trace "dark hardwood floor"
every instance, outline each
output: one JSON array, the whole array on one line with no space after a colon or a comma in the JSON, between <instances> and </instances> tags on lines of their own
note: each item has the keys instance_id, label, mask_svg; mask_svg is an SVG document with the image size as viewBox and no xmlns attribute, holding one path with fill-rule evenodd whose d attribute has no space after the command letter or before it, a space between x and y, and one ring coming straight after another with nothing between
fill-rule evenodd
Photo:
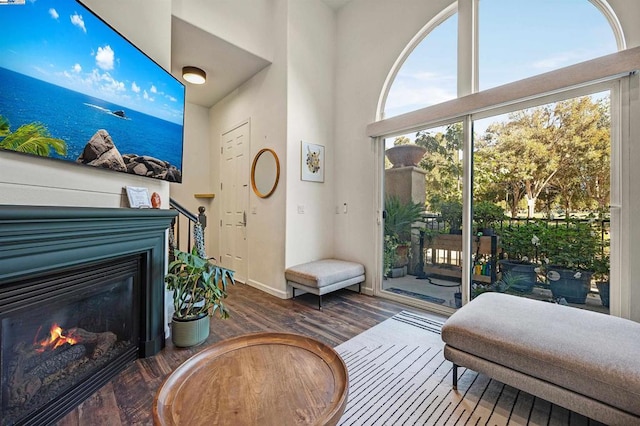
<instances>
[{"instance_id":1,"label":"dark hardwood floor","mask_svg":"<svg viewBox=\"0 0 640 426\"><path fill-rule=\"evenodd\" d=\"M211 334L205 343L197 347L186 349L175 348L169 340L165 349L158 355L136 361L59 422L59 426L86 425L153 425L152 406L155 393L169 373L187 359L207 346L224 339L251 332L270 331L298 333L315 338L333 347L338 345L403 310L416 312L420 310L380 298L372 297L345 290L335 292L323 297L323 311L317 310L317 297L309 294L299 296L294 300L283 300L243 284L239 284L230 287L227 303L232 316L227 320L212 319Z\"/></svg>"}]
</instances>

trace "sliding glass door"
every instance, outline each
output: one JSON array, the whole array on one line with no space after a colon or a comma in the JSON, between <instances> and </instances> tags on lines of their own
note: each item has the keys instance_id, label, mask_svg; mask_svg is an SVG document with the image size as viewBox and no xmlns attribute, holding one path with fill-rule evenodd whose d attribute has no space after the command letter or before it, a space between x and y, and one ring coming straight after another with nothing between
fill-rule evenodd
<instances>
[{"instance_id":1,"label":"sliding glass door","mask_svg":"<svg viewBox=\"0 0 640 426\"><path fill-rule=\"evenodd\" d=\"M485 291L500 292L609 313L610 248L612 241L609 208L611 193L612 146L615 138L611 122L616 119L611 106L613 82L600 84L490 109L447 124L429 127L397 137L385 139L383 277L379 292L384 296L434 310L452 311Z\"/></svg>"},{"instance_id":2,"label":"sliding glass door","mask_svg":"<svg viewBox=\"0 0 640 426\"><path fill-rule=\"evenodd\" d=\"M547 102L473 120L473 220L475 241L485 240L485 249L492 242L497 248L497 253L480 250L480 243L472 254L471 298L487 291L496 291L608 313L609 309L610 242L611 110L611 92L608 90L574 97L564 96Z\"/></svg>"},{"instance_id":3,"label":"sliding glass door","mask_svg":"<svg viewBox=\"0 0 640 426\"><path fill-rule=\"evenodd\" d=\"M462 284L462 251L463 127L461 122L454 122L446 125L424 129L385 141L384 200L384 253L382 291L388 296L393 296L418 304L454 308L461 306Z\"/></svg>"}]
</instances>

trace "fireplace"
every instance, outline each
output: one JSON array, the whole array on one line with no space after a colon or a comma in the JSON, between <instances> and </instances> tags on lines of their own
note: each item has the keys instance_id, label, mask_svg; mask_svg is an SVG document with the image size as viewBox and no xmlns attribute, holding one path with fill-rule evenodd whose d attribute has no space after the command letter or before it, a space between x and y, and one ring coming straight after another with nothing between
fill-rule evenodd
<instances>
[{"instance_id":1,"label":"fireplace","mask_svg":"<svg viewBox=\"0 0 640 426\"><path fill-rule=\"evenodd\" d=\"M121 371L134 359L155 354L164 346L164 287L165 231L175 213L167 210L100 209L0 206L0 333L1 425L49 423L62 417Z\"/></svg>"}]
</instances>

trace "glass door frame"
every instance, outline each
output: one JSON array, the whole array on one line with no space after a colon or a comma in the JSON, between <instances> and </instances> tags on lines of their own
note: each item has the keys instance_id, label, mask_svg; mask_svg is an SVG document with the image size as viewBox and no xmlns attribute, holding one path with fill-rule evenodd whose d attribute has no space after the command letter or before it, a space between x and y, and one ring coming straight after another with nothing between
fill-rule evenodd
<instances>
[{"instance_id":1,"label":"glass door frame","mask_svg":"<svg viewBox=\"0 0 640 426\"><path fill-rule=\"evenodd\" d=\"M471 269L472 212L473 152L473 121L514 111L605 91L610 91L611 107L611 184L610 192L611 234L611 299L610 314L625 317L630 308L623 305L623 300L630 300L630 283L622 280L621 256L624 243L622 236L622 190L621 173L623 165L623 152L629 148L629 136L621 130L631 122L631 92L640 92L638 75L633 76L614 76L605 81L588 83L579 86L514 100L502 105L497 105L444 120L422 123L409 129L404 129L375 138L378 155L377 175L378 213L377 251L378 255L377 279L374 283L374 295L383 297L435 312L451 314L455 309L391 294L382 290L382 243L384 238L382 213L384 209L384 139L414 131L436 127L458 122L463 122L463 237L462 256L464 260L462 267L462 304L466 304L470 301Z\"/></svg>"}]
</instances>

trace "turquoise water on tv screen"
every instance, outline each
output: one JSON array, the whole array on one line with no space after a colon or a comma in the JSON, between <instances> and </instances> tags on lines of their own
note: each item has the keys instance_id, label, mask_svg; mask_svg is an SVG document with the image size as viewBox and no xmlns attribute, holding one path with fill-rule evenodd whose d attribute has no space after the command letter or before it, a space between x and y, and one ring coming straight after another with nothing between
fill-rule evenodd
<instances>
[{"instance_id":1,"label":"turquoise water on tv screen","mask_svg":"<svg viewBox=\"0 0 640 426\"><path fill-rule=\"evenodd\" d=\"M2 84L0 92L0 115L8 119L13 132L22 125L37 122L44 124L52 137L64 140L67 144L67 154L64 159L75 161L93 135L100 129L106 129L121 154L148 155L168 162L180 169L182 165L182 125L167 121L39 80L0 67L0 80ZM119 117L112 112L123 110L126 118ZM51 157L62 158L53 152Z\"/></svg>"}]
</instances>

